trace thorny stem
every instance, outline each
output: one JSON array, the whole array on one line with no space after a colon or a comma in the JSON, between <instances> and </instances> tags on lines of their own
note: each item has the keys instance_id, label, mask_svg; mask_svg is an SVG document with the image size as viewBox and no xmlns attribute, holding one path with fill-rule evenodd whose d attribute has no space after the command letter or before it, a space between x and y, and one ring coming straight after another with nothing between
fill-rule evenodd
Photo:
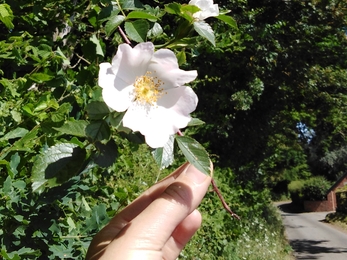
<instances>
[{"instance_id":1,"label":"thorny stem","mask_svg":"<svg viewBox=\"0 0 347 260\"><path fill-rule=\"evenodd\" d=\"M225 200L222 195L216 184L215 180L212 177L211 183L213 187L213 191L215 191L220 200L221 201L224 208L231 216L239 220L240 220L240 217L232 211L225 201Z\"/></svg>"},{"instance_id":2,"label":"thorny stem","mask_svg":"<svg viewBox=\"0 0 347 260\"><path fill-rule=\"evenodd\" d=\"M213 191L216 192L216 193L220 200L225 210L233 217L239 220L240 220L240 217L232 211L225 201L225 200L220 191L215 181L212 176L211 181L211 182L213 189ZM183 133L179 130L178 129L177 133L179 136L183 136Z\"/></svg>"}]
</instances>

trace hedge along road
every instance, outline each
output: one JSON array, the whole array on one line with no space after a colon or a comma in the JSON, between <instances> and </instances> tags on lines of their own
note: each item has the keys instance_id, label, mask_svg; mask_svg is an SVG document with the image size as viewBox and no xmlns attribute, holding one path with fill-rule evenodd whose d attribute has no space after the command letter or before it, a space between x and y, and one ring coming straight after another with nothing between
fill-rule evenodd
<instances>
[{"instance_id":1,"label":"hedge along road","mask_svg":"<svg viewBox=\"0 0 347 260\"><path fill-rule=\"evenodd\" d=\"M309 259L332 260L347 260L347 234L335 228L328 224L323 222L328 212L324 212L296 213L291 211L288 202L277 205L280 210L283 219L283 223L285 228L287 237L294 252L295 259Z\"/></svg>"}]
</instances>

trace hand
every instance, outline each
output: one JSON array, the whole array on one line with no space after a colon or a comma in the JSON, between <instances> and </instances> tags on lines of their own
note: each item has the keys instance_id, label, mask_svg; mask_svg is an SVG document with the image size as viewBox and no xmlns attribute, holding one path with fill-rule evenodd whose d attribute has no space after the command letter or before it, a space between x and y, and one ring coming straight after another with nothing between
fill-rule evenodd
<instances>
[{"instance_id":1,"label":"hand","mask_svg":"<svg viewBox=\"0 0 347 260\"><path fill-rule=\"evenodd\" d=\"M183 248L201 225L201 215L197 208L206 193L211 181L211 177L205 175L188 163L186 163L170 175L149 189L117 215L95 236L88 250L86 259L90 260L103 259L122 259L142 259L158 260L167 259L176 259Z\"/></svg>"}]
</instances>

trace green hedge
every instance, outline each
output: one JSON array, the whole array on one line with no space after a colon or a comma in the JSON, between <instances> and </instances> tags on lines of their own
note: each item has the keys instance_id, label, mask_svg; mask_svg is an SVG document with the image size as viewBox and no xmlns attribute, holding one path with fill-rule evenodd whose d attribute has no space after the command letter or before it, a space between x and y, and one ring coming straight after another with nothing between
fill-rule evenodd
<instances>
[{"instance_id":1,"label":"green hedge","mask_svg":"<svg viewBox=\"0 0 347 260\"><path fill-rule=\"evenodd\" d=\"M321 176L316 176L318 177L313 177L307 180L299 180L291 182L288 186L288 189L290 193L291 198L294 204L301 205L302 205L303 201L307 200L310 201L322 200L326 200L326 196L328 191L331 187L332 184L323 177Z\"/></svg>"}]
</instances>

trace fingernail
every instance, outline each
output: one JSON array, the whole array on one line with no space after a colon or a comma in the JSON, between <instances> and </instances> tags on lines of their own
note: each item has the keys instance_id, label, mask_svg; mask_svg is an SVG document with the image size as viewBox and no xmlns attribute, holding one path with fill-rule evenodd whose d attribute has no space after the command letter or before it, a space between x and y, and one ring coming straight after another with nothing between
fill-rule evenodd
<instances>
[{"instance_id":1,"label":"fingernail","mask_svg":"<svg viewBox=\"0 0 347 260\"><path fill-rule=\"evenodd\" d=\"M208 176L204 174L194 167L193 164L192 166L190 163L185 172L185 175L195 182L193 183L200 184L204 182Z\"/></svg>"}]
</instances>

